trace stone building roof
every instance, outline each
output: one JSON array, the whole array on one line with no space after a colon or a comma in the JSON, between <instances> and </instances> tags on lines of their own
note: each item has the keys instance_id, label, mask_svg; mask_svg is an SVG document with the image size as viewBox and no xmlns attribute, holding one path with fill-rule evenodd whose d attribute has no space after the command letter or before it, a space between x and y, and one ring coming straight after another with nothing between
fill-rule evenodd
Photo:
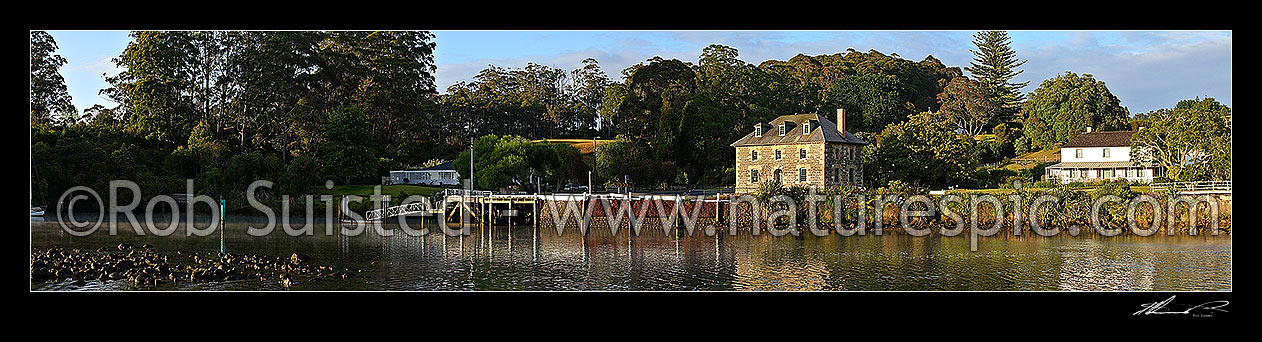
<instances>
[{"instance_id":1,"label":"stone building roof","mask_svg":"<svg viewBox=\"0 0 1262 342\"><path fill-rule=\"evenodd\" d=\"M1101 132L1083 133L1073 138L1068 142L1061 146L1066 148L1075 147L1126 147L1131 145L1131 138L1135 131L1112 131L1108 132Z\"/></svg>"},{"instance_id":2,"label":"stone building roof","mask_svg":"<svg viewBox=\"0 0 1262 342\"><path fill-rule=\"evenodd\" d=\"M810 143L819 142L839 143L867 145L868 143L848 132L839 132L834 122L818 114L794 114L792 115L783 115L768 123L763 124L763 133L761 137L755 136L755 132L751 130L747 135L730 145L734 147ZM804 122L810 121L810 134L804 135L802 131ZM786 123L786 133L783 137L778 134L778 125Z\"/></svg>"}]
</instances>

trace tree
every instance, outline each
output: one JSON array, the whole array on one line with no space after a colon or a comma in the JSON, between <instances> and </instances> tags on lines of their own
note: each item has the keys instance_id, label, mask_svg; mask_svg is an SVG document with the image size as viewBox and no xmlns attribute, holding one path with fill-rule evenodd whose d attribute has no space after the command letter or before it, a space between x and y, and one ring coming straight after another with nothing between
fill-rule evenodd
<instances>
[{"instance_id":1,"label":"tree","mask_svg":"<svg viewBox=\"0 0 1262 342\"><path fill-rule=\"evenodd\" d=\"M941 106L939 113L947 117L966 134L973 135L980 134L989 125L1000 109L996 103L986 96L983 86L980 82L964 77L960 77L952 80L938 96L938 100Z\"/></svg>"},{"instance_id":2,"label":"tree","mask_svg":"<svg viewBox=\"0 0 1262 342\"><path fill-rule=\"evenodd\" d=\"M205 116L198 112L199 107L191 96L196 82L193 73L196 54L191 32L165 32L137 31L130 34L133 39L120 56L113 59L116 66L126 69L115 76L105 78L113 87L102 90L103 94L120 104L120 108L128 117L128 129L145 137L172 147L185 142L194 124Z\"/></svg>"},{"instance_id":3,"label":"tree","mask_svg":"<svg viewBox=\"0 0 1262 342\"><path fill-rule=\"evenodd\" d=\"M475 140L473 148L476 179L478 187L492 189L516 185L526 185L531 176L551 182L559 182L575 179L578 173L585 177L587 168L582 162L578 150L569 144L554 144L543 142L533 142L523 137L510 135L500 136L491 134L483 136ZM458 170L467 170L469 166L469 150L464 150L454 161L453 166ZM583 170L576 172L577 167Z\"/></svg>"},{"instance_id":4,"label":"tree","mask_svg":"<svg viewBox=\"0 0 1262 342\"><path fill-rule=\"evenodd\" d=\"M303 100L312 102L317 108L326 110L352 104L361 107L371 125L369 130L378 145L373 147L383 150L387 143L399 139L410 139L437 134L424 115L418 115L435 93L433 51L435 47L432 33L424 31L336 31L317 33L314 47L317 54L312 56L315 72L310 75L312 90Z\"/></svg>"},{"instance_id":5,"label":"tree","mask_svg":"<svg viewBox=\"0 0 1262 342\"><path fill-rule=\"evenodd\" d=\"M932 109L936 102L935 97L950 80L963 75L959 67L947 67L931 55L918 62L901 58L894 54L886 55L872 49L865 53L849 49L844 53L814 56L798 55L787 61L768 60L759 64L759 69L766 73L764 84L776 91L763 105L779 115L786 113L832 113L841 103L850 116L859 115L859 99L849 100L850 104L843 104L837 100L847 96L846 92L866 93L873 101L867 105L885 102L876 110L865 110L872 113L854 117L847 121L848 130L857 131L866 129L876 133L885 126L872 126L864 121L891 123L905 120L907 116ZM834 89L838 82L849 77L847 89ZM888 80L877 78L872 75L888 76ZM887 94L882 98L873 98L882 94ZM868 121L868 117L879 118Z\"/></svg>"},{"instance_id":6,"label":"tree","mask_svg":"<svg viewBox=\"0 0 1262 342\"><path fill-rule=\"evenodd\" d=\"M585 126L593 129L598 126L608 134L612 131L608 123L602 122L597 123L601 118L599 114L605 97L606 89L613 83L599 65L597 60L593 58L587 58L582 61L583 67L571 71L572 84L569 90L574 103L575 121L580 124L580 130Z\"/></svg>"},{"instance_id":7,"label":"tree","mask_svg":"<svg viewBox=\"0 0 1262 342\"><path fill-rule=\"evenodd\" d=\"M846 109L846 129L850 131L879 131L889 125L906 120L909 115L917 112L912 100L911 91L893 76L877 74L846 75L834 83L825 94L827 101L823 107Z\"/></svg>"},{"instance_id":8,"label":"tree","mask_svg":"<svg viewBox=\"0 0 1262 342\"><path fill-rule=\"evenodd\" d=\"M30 100L31 124L53 122L52 114L57 113L63 118L74 119L77 113L71 101L64 79L59 70L63 66L69 62L60 55L54 53L58 48L57 44L52 36L44 31L31 31L30 53L31 57L30 74Z\"/></svg>"},{"instance_id":9,"label":"tree","mask_svg":"<svg viewBox=\"0 0 1262 342\"><path fill-rule=\"evenodd\" d=\"M1160 109L1150 114L1148 125L1133 134L1131 154L1133 160L1152 160L1165 168L1167 177L1176 181L1231 180L1231 108L1221 104L1212 98L1199 99L1181 101L1172 109Z\"/></svg>"},{"instance_id":10,"label":"tree","mask_svg":"<svg viewBox=\"0 0 1262 342\"><path fill-rule=\"evenodd\" d=\"M373 151L368 121L363 110L355 106L343 106L331 112L328 122L324 127L323 142L320 149L320 161L323 166L323 174L332 179L339 179L348 184L355 182L371 182L376 173L376 166L377 158Z\"/></svg>"},{"instance_id":11,"label":"tree","mask_svg":"<svg viewBox=\"0 0 1262 342\"><path fill-rule=\"evenodd\" d=\"M1024 136L1030 139L1031 149L1037 150L1049 148L1055 144L1063 144L1089 127L1097 131L1106 131L1128 129L1129 111L1120 105L1120 100L1109 91L1104 82L1095 80L1091 74L1078 75L1068 71L1056 77L1043 81L1039 88L1032 93L1022 109L1024 120Z\"/></svg>"},{"instance_id":12,"label":"tree","mask_svg":"<svg viewBox=\"0 0 1262 342\"><path fill-rule=\"evenodd\" d=\"M655 57L644 63L634 65L623 72L628 74L618 94L620 99L617 103L605 103L618 106L607 119L613 122L617 129L630 137L655 145L659 145L675 139L678 132L677 121L671 120L683 106L684 99L696 91L695 73L688 64L676 59L666 60L659 57ZM654 146L655 151L660 146Z\"/></svg>"},{"instance_id":13,"label":"tree","mask_svg":"<svg viewBox=\"0 0 1262 342\"><path fill-rule=\"evenodd\" d=\"M908 121L888 126L875 137L874 144L866 149L865 164L867 171L867 178L881 184L890 181L897 180L920 186L943 187L964 185L969 182L969 178L977 163L973 155L974 139L967 135L951 133L950 125L929 112L911 116Z\"/></svg>"},{"instance_id":14,"label":"tree","mask_svg":"<svg viewBox=\"0 0 1262 342\"><path fill-rule=\"evenodd\" d=\"M969 51L975 56L969 67L963 68L982 84L988 98L1001 108L1000 119L1004 121L1010 119L1011 115L1017 112L1024 97L1020 92L1029 82L1012 83L1011 80L1022 73L1018 68L1027 62L1023 60L1018 61L1015 50L1011 49L1011 39L1006 31L981 31L974 34L973 43L978 49Z\"/></svg>"}]
</instances>

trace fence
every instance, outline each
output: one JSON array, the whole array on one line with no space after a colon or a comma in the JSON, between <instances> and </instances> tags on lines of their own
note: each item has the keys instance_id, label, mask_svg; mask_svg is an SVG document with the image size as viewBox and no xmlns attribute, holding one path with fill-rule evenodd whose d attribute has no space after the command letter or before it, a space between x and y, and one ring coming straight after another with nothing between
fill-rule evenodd
<instances>
[{"instance_id":1,"label":"fence","mask_svg":"<svg viewBox=\"0 0 1262 342\"><path fill-rule=\"evenodd\" d=\"M1154 183L1150 186L1155 190L1161 190L1177 192L1231 192L1232 188L1232 181L1229 180L1225 181L1209 181L1187 182L1172 182Z\"/></svg>"}]
</instances>

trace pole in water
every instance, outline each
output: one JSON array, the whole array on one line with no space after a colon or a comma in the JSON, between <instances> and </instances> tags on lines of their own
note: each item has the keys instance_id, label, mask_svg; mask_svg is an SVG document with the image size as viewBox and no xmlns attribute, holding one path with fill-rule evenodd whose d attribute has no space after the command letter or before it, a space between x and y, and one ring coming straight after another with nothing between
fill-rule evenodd
<instances>
[{"instance_id":1,"label":"pole in water","mask_svg":"<svg viewBox=\"0 0 1262 342\"><path fill-rule=\"evenodd\" d=\"M224 231L226 228L224 225L225 210L226 210L225 200L221 197L220 200L220 230L221 234L220 238L220 253L221 255L225 254Z\"/></svg>"}]
</instances>

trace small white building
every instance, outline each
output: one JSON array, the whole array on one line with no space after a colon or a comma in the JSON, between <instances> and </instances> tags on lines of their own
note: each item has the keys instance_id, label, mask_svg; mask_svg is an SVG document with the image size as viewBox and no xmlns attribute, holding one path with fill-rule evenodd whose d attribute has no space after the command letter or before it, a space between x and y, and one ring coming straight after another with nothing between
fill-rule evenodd
<instances>
[{"instance_id":1,"label":"small white building","mask_svg":"<svg viewBox=\"0 0 1262 342\"><path fill-rule=\"evenodd\" d=\"M424 169L416 170L390 171L389 184L410 184L433 185L460 185L460 174L454 169L452 161L448 161L441 164Z\"/></svg>"},{"instance_id":2,"label":"small white building","mask_svg":"<svg viewBox=\"0 0 1262 342\"><path fill-rule=\"evenodd\" d=\"M1165 171L1157 164L1147 160L1131 160L1131 137L1136 131L1115 131L1111 132L1089 132L1080 134L1061 147L1061 162L1047 167L1044 172L1046 179L1063 183L1123 179L1131 181L1152 182L1153 178L1163 176Z\"/></svg>"}]
</instances>

